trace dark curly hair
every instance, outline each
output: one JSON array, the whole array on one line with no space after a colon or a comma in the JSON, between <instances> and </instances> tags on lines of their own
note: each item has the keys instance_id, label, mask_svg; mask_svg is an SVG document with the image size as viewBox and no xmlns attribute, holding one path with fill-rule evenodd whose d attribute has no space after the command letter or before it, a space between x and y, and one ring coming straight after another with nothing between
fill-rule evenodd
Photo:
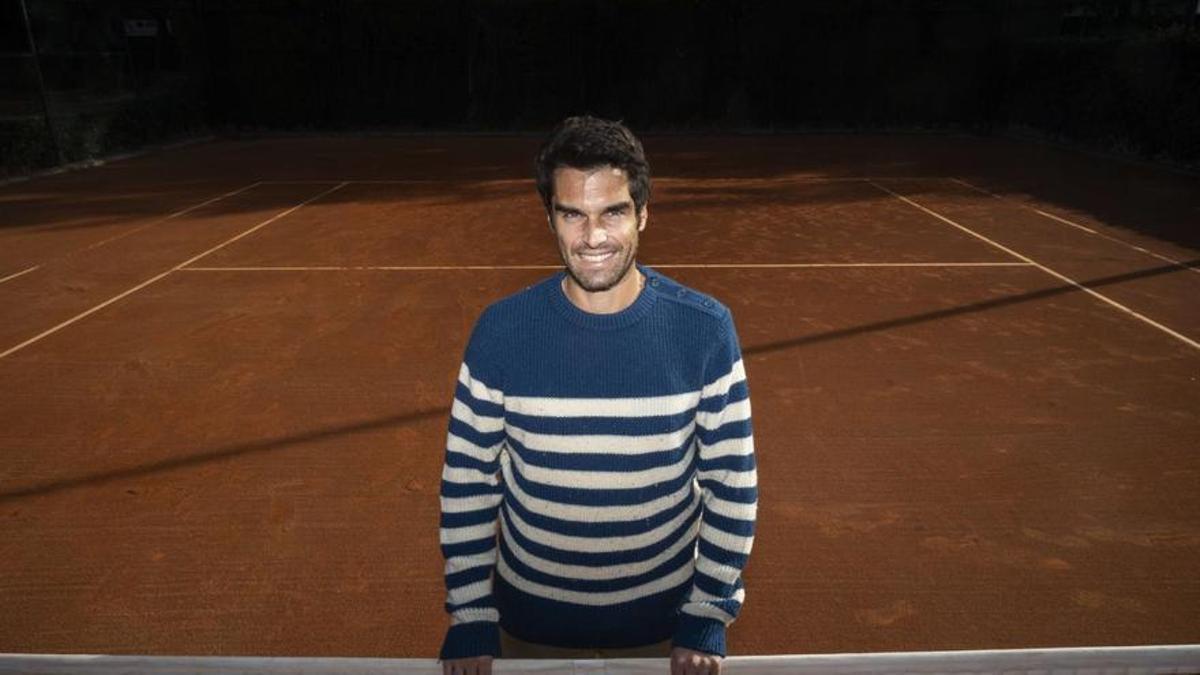
<instances>
[{"instance_id":1,"label":"dark curly hair","mask_svg":"<svg viewBox=\"0 0 1200 675\"><path fill-rule=\"evenodd\" d=\"M547 212L551 211L554 193L553 174L556 169L564 166L584 170L607 166L623 169L628 179L630 193L637 211L641 211L648 202L650 194L650 169L641 144L631 131L619 121L611 121L585 115L566 118L556 127L540 148L535 160L535 175L537 188Z\"/></svg>"}]
</instances>

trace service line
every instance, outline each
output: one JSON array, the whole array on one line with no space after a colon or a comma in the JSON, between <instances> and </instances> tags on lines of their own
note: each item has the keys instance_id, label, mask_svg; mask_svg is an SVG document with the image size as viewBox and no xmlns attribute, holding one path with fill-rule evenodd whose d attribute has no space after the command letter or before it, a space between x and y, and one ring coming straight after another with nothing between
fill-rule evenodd
<instances>
[{"instance_id":1,"label":"service line","mask_svg":"<svg viewBox=\"0 0 1200 675\"><path fill-rule=\"evenodd\" d=\"M685 183L693 182L702 183L748 183L813 184L867 182L874 180L945 181L947 176L802 176L781 176L765 178L743 177L665 176L654 177L654 182ZM350 185L367 185L442 184L451 185L459 183L530 184L534 183L534 177L524 178L488 178L484 177L435 180L429 179L266 179L258 183L265 185L322 184L344 183Z\"/></svg>"},{"instance_id":2,"label":"service line","mask_svg":"<svg viewBox=\"0 0 1200 675\"><path fill-rule=\"evenodd\" d=\"M1022 254L964 226L874 181L868 181L875 187L920 210L977 238L1007 253L1036 267L1046 273L1068 283L1082 291L1170 335L1196 349L1200 349L1200 343L1149 318L1111 299L1048 267L1037 262Z\"/></svg>"},{"instance_id":3,"label":"service line","mask_svg":"<svg viewBox=\"0 0 1200 675\"><path fill-rule=\"evenodd\" d=\"M751 263L707 264L663 264L645 263L649 267L656 269L679 268L698 269L753 269L826 268L880 268L913 267L933 268L946 267L1027 267L1033 264L1026 262L900 262L896 263L769 263L755 264ZM553 270L562 269L563 265L429 266L365 266L225 266L219 267L197 266L182 267L179 271L220 272L283 271L446 271L489 270Z\"/></svg>"},{"instance_id":4,"label":"service line","mask_svg":"<svg viewBox=\"0 0 1200 675\"><path fill-rule=\"evenodd\" d=\"M158 281L172 273L262 228L271 223L292 213L306 205L323 197L343 187L347 183L340 183L305 200L197 255L99 304L23 342L0 353L0 359L4 358L134 293Z\"/></svg>"},{"instance_id":5,"label":"service line","mask_svg":"<svg viewBox=\"0 0 1200 675\"><path fill-rule=\"evenodd\" d=\"M1136 245L1122 239L1105 234L1094 229L1049 212L1028 205L1013 199L1004 197L959 178L950 178L951 181L999 200L1012 203L1048 218L1107 240L1123 245L1139 252L1179 266L1194 273L1200 274L1200 268L1188 265L1183 262Z\"/></svg>"}]
</instances>

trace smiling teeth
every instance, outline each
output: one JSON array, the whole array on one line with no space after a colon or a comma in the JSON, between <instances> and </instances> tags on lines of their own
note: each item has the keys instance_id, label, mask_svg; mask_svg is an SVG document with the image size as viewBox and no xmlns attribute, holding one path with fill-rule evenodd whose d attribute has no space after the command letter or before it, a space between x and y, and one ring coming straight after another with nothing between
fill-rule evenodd
<instances>
[{"instance_id":1,"label":"smiling teeth","mask_svg":"<svg viewBox=\"0 0 1200 675\"><path fill-rule=\"evenodd\" d=\"M592 261L600 261L606 259L610 257L615 254L612 252L602 254L598 255L592 254L580 254L581 257L587 260Z\"/></svg>"}]
</instances>

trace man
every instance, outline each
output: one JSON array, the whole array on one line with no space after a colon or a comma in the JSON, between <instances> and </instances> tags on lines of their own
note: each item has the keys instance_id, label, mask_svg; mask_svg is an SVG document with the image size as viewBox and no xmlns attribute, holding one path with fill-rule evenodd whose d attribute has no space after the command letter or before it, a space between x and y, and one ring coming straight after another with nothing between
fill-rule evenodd
<instances>
[{"instance_id":1,"label":"man","mask_svg":"<svg viewBox=\"0 0 1200 675\"><path fill-rule=\"evenodd\" d=\"M648 222L649 168L638 140L622 124L579 116L562 122L542 147L536 161L537 186L566 269L484 309L469 339L453 401L441 487L441 548L446 561L447 612L452 620L440 653L446 675L490 673L492 658L598 658L669 656L671 673L718 673L725 653L725 629L738 615L744 596L741 573L752 547L757 505L757 486L748 390L733 320L727 307L636 262L638 238Z\"/></svg>"}]
</instances>

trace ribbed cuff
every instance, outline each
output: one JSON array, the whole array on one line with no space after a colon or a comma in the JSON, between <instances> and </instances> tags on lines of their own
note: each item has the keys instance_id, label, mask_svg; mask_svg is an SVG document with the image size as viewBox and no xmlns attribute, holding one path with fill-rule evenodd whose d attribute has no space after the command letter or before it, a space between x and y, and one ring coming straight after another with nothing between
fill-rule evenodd
<instances>
[{"instance_id":1,"label":"ribbed cuff","mask_svg":"<svg viewBox=\"0 0 1200 675\"><path fill-rule=\"evenodd\" d=\"M673 638L673 646L678 646L723 657L726 657L726 627L723 622L713 619L698 617L684 613L680 613L679 622Z\"/></svg>"},{"instance_id":2,"label":"ribbed cuff","mask_svg":"<svg viewBox=\"0 0 1200 675\"><path fill-rule=\"evenodd\" d=\"M498 623L491 621L476 621L452 625L448 630L439 655L439 660L466 658L489 655L500 658L500 644Z\"/></svg>"}]
</instances>

